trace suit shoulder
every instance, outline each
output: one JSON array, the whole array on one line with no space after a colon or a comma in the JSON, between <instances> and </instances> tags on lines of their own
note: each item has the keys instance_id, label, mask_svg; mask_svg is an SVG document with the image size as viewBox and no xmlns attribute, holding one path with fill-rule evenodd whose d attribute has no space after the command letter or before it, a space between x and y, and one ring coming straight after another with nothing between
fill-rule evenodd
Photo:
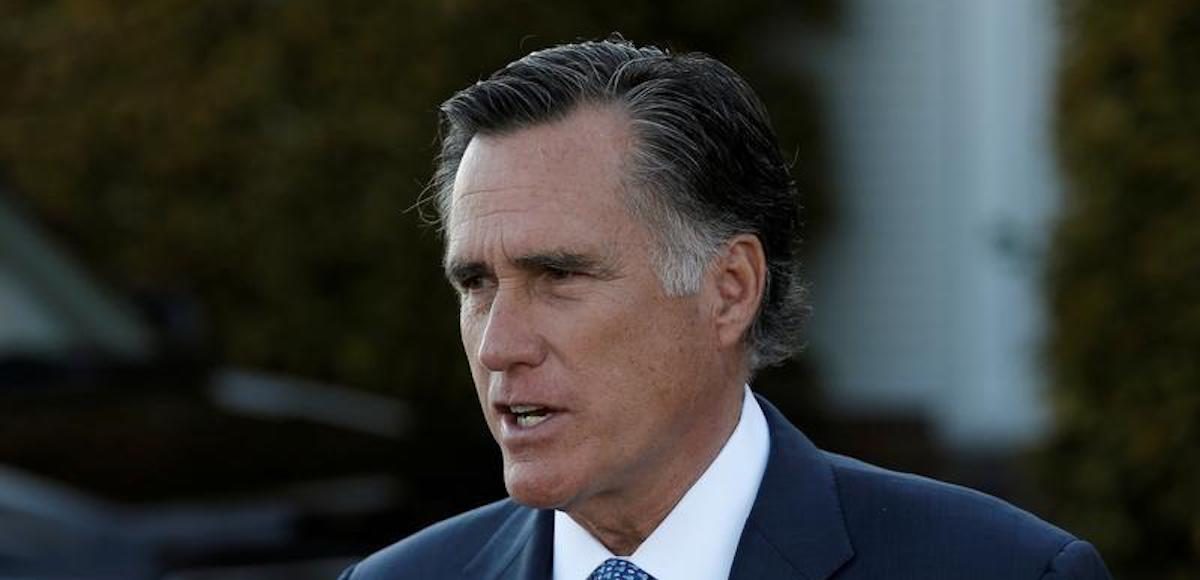
<instances>
[{"instance_id":1,"label":"suit shoulder","mask_svg":"<svg viewBox=\"0 0 1200 580\"><path fill-rule=\"evenodd\" d=\"M369 580L400 577L425 577L450 578L459 576L464 563L493 537L498 529L518 510L526 509L506 498L436 523L371 555L355 566L352 574L344 576L356 580ZM397 576L403 570L405 574Z\"/></svg>"},{"instance_id":2,"label":"suit shoulder","mask_svg":"<svg viewBox=\"0 0 1200 580\"><path fill-rule=\"evenodd\" d=\"M888 470L836 454L826 453L836 479L845 521L858 553L865 547L885 546L892 558L910 557L917 560L935 555L925 552L935 545L937 558L952 569L960 563L963 569L978 569L981 563L997 572L995 578L1039 578L1063 550L1078 540L1069 533L1005 501L968 488L915 475Z\"/></svg>"}]
</instances>

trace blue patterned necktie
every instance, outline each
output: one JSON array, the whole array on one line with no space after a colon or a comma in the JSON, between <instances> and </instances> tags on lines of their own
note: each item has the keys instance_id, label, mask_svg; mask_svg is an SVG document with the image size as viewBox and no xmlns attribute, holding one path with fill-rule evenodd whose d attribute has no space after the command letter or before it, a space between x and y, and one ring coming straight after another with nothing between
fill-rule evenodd
<instances>
[{"instance_id":1,"label":"blue patterned necktie","mask_svg":"<svg viewBox=\"0 0 1200 580\"><path fill-rule=\"evenodd\" d=\"M656 580L654 578L631 562L616 558L610 558L604 562L594 570L588 578L588 580Z\"/></svg>"}]
</instances>

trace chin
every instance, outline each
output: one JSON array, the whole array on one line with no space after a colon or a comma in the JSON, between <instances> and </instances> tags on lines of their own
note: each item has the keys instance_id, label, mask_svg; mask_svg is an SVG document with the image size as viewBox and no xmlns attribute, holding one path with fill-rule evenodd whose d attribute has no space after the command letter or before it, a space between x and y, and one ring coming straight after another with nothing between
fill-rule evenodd
<instances>
[{"instance_id":1,"label":"chin","mask_svg":"<svg viewBox=\"0 0 1200 580\"><path fill-rule=\"evenodd\" d=\"M518 503L536 509L558 509L568 505L575 496L574 488L567 478L557 475L551 470L538 469L531 466L505 466L505 487L511 498Z\"/></svg>"}]
</instances>

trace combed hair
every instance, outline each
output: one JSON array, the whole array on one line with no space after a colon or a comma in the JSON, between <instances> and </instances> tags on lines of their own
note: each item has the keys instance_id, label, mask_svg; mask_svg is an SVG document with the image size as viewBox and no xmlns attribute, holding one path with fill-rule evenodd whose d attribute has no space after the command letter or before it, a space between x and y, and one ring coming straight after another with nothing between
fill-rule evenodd
<instances>
[{"instance_id":1,"label":"combed hair","mask_svg":"<svg viewBox=\"0 0 1200 580\"><path fill-rule=\"evenodd\" d=\"M756 235L763 245L768 269L764 298L745 340L751 371L784 361L799 348L798 337L807 308L795 248L799 217L796 192L763 105L749 86L731 68L701 53L676 54L651 46L638 47L616 35L610 39L557 46L529 54L449 98L440 108L442 146L432 186L442 222L449 214L455 177L464 151L475 134L499 135L563 119L582 105L610 106L628 115L635 142L627 160L626 191L628 208L657 237L654 264L665 291L675 296L696 293L707 265L730 238L743 233Z\"/></svg>"}]
</instances>

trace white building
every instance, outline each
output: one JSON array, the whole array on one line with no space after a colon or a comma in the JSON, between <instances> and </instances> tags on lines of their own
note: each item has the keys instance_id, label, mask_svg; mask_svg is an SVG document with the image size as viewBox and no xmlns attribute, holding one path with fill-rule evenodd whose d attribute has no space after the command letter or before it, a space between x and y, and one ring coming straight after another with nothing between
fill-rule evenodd
<instances>
[{"instance_id":1,"label":"white building","mask_svg":"<svg viewBox=\"0 0 1200 580\"><path fill-rule=\"evenodd\" d=\"M779 53L796 54L795 68L818 78L834 168L834 220L811 265L815 308L810 346L836 407L847 413L916 413L931 419L943 443L962 451L1007 451L1032 442L1044 431L1046 419L1039 351L1045 323L1039 275L1058 193L1051 128L1057 33L1052 3L1041 0L844 0L834 30L791 39Z\"/></svg>"}]
</instances>

